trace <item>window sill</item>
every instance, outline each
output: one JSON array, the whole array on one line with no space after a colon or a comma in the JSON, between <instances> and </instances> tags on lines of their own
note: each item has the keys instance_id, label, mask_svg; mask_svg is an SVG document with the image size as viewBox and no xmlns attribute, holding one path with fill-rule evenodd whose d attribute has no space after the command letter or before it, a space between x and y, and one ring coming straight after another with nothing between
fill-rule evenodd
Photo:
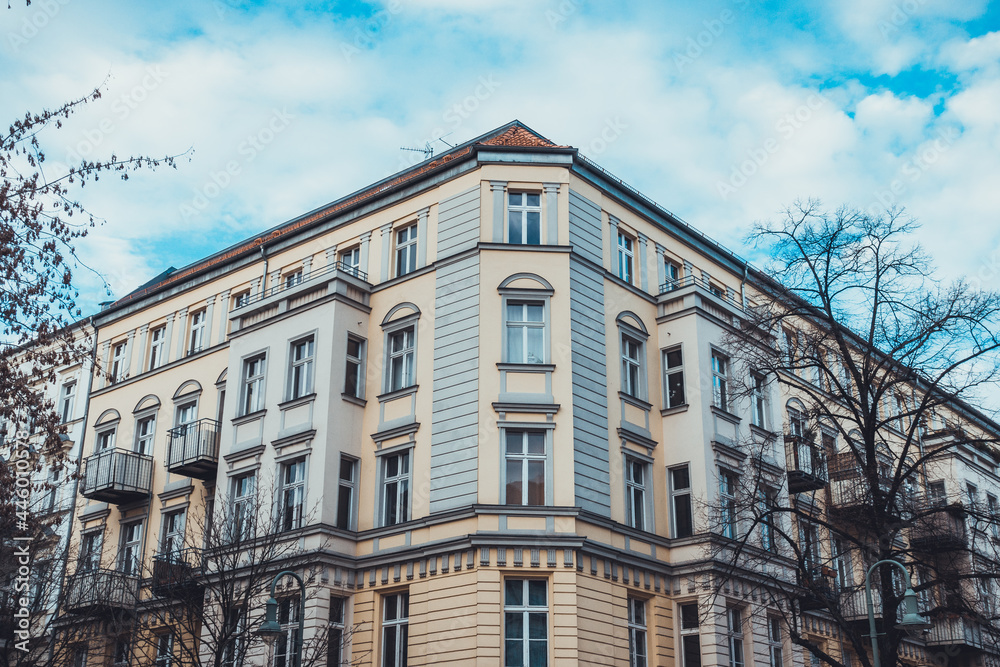
<instances>
[{"instance_id":1,"label":"window sill","mask_svg":"<svg viewBox=\"0 0 1000 667\"><path fill-rule=\"evenodd\" d=\"M661 409L660 413L663 417L681 413L686 412L689 408L689 404L685 403L673 407Z\"/></svg>"},{"instance_id":2,"label":"window sill","mask_svg":"<svg viewBox=\"0 0 1000 667\"><path fill-rule=\"evenodd\" d=\"M263 418L266 413L266 408L235 417L231 420L233 425L237 426Z\"/></svg>"},{"instance_id":3,"label":"window sill","mask_svg":"<svg viewBox=\"0 0 1000 667\"><path fill-rule=\"evenodd\" d=\"M541 363L522 363L498 362L496 365L499 371L530 372L553 372L556 368L555 364Z\"/></svg>"},{"instance_id":4,"label":"window sill","mask_svg":"<svg viewBox=\"0 0 1000 667\"><path fill-rule=\"evenodd\" d=\"M277 407L281 410L289 409L315 401L317 394L313 391L312 393L301 396L297 398L287 400L286 402L279 403Z\"/></svg>"},{"instance_id":5,"label":"window sill","mask_svg":"<svg viewBox=\"0 0 1000 667\"><path fill-rule=\"evenodd\" d=\"M651 411L653 406L649 403L639 398L621 391L619 391L618 394L621 400L634 406L642 409L646 411Z\"/></svg>"},{"instance_id":6,"label":"window sill","mask_svg":"<svg viewBox=\"0 0 1000 667\"><path fill-rule=\"evenodd\" d=\"M411 386L385 393L376 397L379 403L390 401L395 399L414 394L418 391L419 385L413 385Z\"/></svg>"},{"instance_id":7,"label":"window sill","mask_svg":"<svg viewBox=\"0 0 1000 667\"><path fill-rule=\"evenodd\" d=\"M712 413L726 421L738 425L741 423L741 418L725 409L712 405L711 408Z\"/></svg>"},{"instance_id":8,"label":"window sill","mask_svg":"<svg viewBox=\"0 0 1000 667\"><path fill-rule=\"evenodd\" d=\"M772 440L776 439L778 434L760 426L751 423L750 426L751 433L765 440Z\"/></svg>"},{"instance_id":9,"label":"window sill","mask_svg":"<svg viewBox=\"0 0 1000 667\"><path fill-rule=\"evenodd\" d=\"M357 405L361 407L365 407L367 403L365 399L346 393L341 394L343 400L350 403Z\"/></svg>"}]
</instances>

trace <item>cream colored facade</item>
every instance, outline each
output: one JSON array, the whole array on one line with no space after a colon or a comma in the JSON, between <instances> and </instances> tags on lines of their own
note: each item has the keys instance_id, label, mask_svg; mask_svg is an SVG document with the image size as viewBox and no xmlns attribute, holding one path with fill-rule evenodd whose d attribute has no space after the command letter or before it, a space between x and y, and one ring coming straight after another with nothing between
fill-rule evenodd
<instances>
[{"instance_id":1,"label":"cream colored facade","mask_svg":"<svg viewBox=\"0 0 1000 667\"><path fill-rule=\"evenodd\" d=\"M774 484L781 488L786 452L779 440L788 396L767 395L764 425L751 427L750 403L713 408L713 355L724 354L723 336L748 299L742 261L577 155L514 123L362 192L321 208L137 291L96 316L99 362L114 381L98 380L90 397L83 475L73 530L78 553L97 547L93 560L70 563L71 574L91 588L69 599L66 619L119 614L124 623L158 598L149 589L155 558L176 549L177 512L185 512L184 547L198 546L203 537L192 533L210 508L234 516L250 480L274 502L261 508L293 548L270 571L290 568L307 577L306 638L319 634L331 618L330 604L343 604L344 643L331 653L347 664L471 665L529 664L692 665L694 649L702 665L768 664L777 647L785 667L801 666L806 659L786 638L768 640L769 616L749 613L750 581L735 580L720 597L711 592L715 569L705 558L712 525L700 507L719 502L719 467L741 471L740 442L772 442ZM76 656L90 666L116 662L115 637L82 634ZM151 664L154 649L131 649L130 664ZM830 625L816 617L811 632L837 643ZM252 630L263 617L262 599L244 621ZM260 647L250 650L243 664L265 664ZM123 581L134 597L111 594ZM687 496L692 524L679 515Z\"/></svg>"}]
</instances>

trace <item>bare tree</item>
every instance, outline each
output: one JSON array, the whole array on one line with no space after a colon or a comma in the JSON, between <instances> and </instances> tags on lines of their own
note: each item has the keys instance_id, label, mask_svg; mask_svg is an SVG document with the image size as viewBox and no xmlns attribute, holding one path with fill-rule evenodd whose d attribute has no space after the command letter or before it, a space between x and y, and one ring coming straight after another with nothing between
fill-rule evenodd
<instances>
[{"instance_id":1,"label":"bare tree","mask_svg":"<svg viewBox=\"0 0 1000 667\"><path fill-rule=\"evenodd\" d=\"M995 467L1000 461L997 426L976 407L1000 376L1000 294L975 290L963 281L945 285L935 280L928 255L908 239L916 225L897 209L875 216L845 207L828 214L811 200L789 208L780 222L758 225L751 237L771 255L770 266L756 276L760 289L725 342L745 372L734 393L755 413L768 396L782 395L784 426L762 424L743 446L751 461L726 499L710 502L716 531L730 536L715 541L713 556L726 565L717 590L728 587L733 578L755 582L755 598L771 609L782 609L792 642L827 664L840 667L846 663L839 650L807 633L806 613L834 624L847 648L865 665L871 664L864 582L869 567L882 560L897 560L909 568L923 608L936 624L922 639L971 651L976 643L941 635L972 630L996 644L1000 628L989 594L1000 575L996 496L983 497L973 488L956 488L956 475L964 462L978 456ZM897 628L906 581L891 565L881 565L872 574L882 666L894 666L910 646L907 633Z\"/></svg>"}]
</instances>

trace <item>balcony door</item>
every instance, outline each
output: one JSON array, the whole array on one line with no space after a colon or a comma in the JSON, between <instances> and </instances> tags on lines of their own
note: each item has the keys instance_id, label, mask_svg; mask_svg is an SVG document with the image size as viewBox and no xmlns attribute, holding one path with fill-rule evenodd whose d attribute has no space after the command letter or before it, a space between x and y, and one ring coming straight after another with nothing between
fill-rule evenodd
<instances>
[{"instance_id":1,"label":"balcony door","mask_svg":"<svg viewBox=\"0 0 1000 667\"><path fill-rule=\"evenodd\" d=\"M181 460L189 460L195 458L198 453L198 436L196 423L198 419L198 405L196 401L179 405L176 409L175 418L176 433L180 434L182 455Z\"/></svg>"}]
</instances>

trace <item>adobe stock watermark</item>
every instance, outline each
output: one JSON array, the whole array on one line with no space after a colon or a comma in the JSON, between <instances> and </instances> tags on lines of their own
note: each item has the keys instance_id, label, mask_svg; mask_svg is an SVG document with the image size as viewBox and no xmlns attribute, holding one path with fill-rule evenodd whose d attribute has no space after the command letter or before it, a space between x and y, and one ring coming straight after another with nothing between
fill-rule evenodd
<instances>
[{"instance_id":1,"label":"adobe stock watermark","mask_svg":"<svg viewBox=\"0 0 1000 667\"><path fill-rule=\"evenodd\" d=\"M580 6L582 0L561 0L554 9L546 9L545 16L550 28L554 29L559 25L569 19L569 17L576 13Z\"/></svg>"},{"instance_id":2,"label":"adobe stock watermark","mask_svg":"<svg viewBox=\"0 0 1000 667\"><path fill-rule=\"evenodd\" d=\"M29 643L31 639L31 600L29 594L32 561L29 545L31 538L29 531L29 508L30 504L32 467L27 444L21 444L14 453L13 466L15 470L15 506L16 534L13 539L16 544L13 553L17 566L12 587L12 599L15 609L13 614L15 645L16 650L26 653L30 650ZM31 434L26 430L17 432L17 439L22 443L26 443Z\"/></svg>"},{"instance_id":3,"label":"adobe stock watermark","mask_svg":"<svg viewBox=\"0 0 1000 667\"><path fill-rule=\"evenodd\" d=\"M145 74L139 83L110 103L112 116L106 117L99 122L96 127L83 131L83 140L67 148L65 163L71 165L79 162L88 156L104 142L105 138L116 130L120 123L127 119L169 75L160 65L146 66Z\"/></svg>"},{"instance_id":4,"label":"adobe stock watermark","mask_svg":"<svg viewBox=\"0 0 1000 667\"><path fill-rule=\"evenodd\" d=\"M717 181L717 192L724 201L731 195L744 186L753 176L759 172L774 154L778 153L783 144L814 117L815 113L826 105L828 100L818 93L813 93L793 111L782 116L775 124L776 136L772 135L766 139L758 146L748 150L746 159L731 165L729 179Z\"/></svg>"},{"instance_id":5,"label":"adobe stock watermark","mask_svg":"<svg viewBox=\"0 0 1000 667\"><path fill-rule=\"evenodd\" d=\"M937 130L937 136L934 140L927 142L903 163L897 172L897 176L888 184L887 189L876 190L873 194L876 199L868 206L868 212L872 215L876 215L897 204L899 198L912 184L917 182L951 147L957 139L961 136L961 132L955 127L944 127Z\"/></svg>"},{"instance_id":6,"label":"adobe stock watermark","mask_svg":"<svg viewBox=\"0 0 1000 667\"><path fill-rule=\"evenodd\" d=\"M985 289L987 284L995 284L1000 278L1000 248L995 248L992 253L979 267L977 271L968 277L970 287L978 291Z\"/></svg>"},{"instance_id":7,"label":"adobe stock watermark","mask_svg":"<svg viewBox=\"0 0 1000 667\"><path fill-rule=\"evenodd\" d=\"M735 11L728 9L724 9L715 18L707 19L702 22L704 29L693 36L689 36L686 41L686 47L683 52L674 52L674 63L679 74L698 59L715 44L725 31L726 27L735 22L736 16ZM749 0L734 0L734 4L742 8L748 4Z\"/></svg>"},{"instance_id":8,"label":"adobe stock watermark","mask_svg":"<svg viewBox=\"0 0 1000 667\"><path fill-rule=\"evenodd\" d=\"M629 126L618 116L612 118L608 118L600 132L585 145L587 149L586 156L594 158L606 152L609 146L618 140Z\"/></svg>"},{"instance_id":9,"label":"adobe stock watermark","mask_svg":"<svg viewBox=\"0 0 1000 667\"><path fill-rule=\"evenodd\" d=\"M395 16L402 12L402 3L398 0L390 0L385 7L377 11L354 30L353 39L349 42L342 41L339 46L342 54L347 61L351 62L355 56L361 54L363 50L369 50L375 47L378 36L392 21Z\"/></svg>"},{"instance_id":10,"label":"adobe stock watermark","mask_svg":"<svg viewBox=\"0 0 1000 667\"><path fill-rule=\"evenodd\" d=\"M898 33L916 12L919 9L926 4L927 0L902 0L904 1L893 5L890 11L882 18L878 19L877 26L883 38L888 39L891 34Z\"/></svg>"},{"instance_id":11,"label":"adobe stock watermark","mask_svg":"<svg viewBox=\"0 0 1000 667\"><path fill-rule=\"evenodd\" d=\"M245 166L257 158L291 123L295 116L284 109L280 110L274 109L271 116L257 132L249 135L237 146L237 154L243 158L241 160L233 159L226 162L223 169L209 172L208 179L202 186L195 188L193 199L179 206L179 211L183 219L190 219L205 210L211 201L219 196L242 172Z\"/></svg>"},{"instance_id":12,"label":"adobe stock watermark","mask_svg":"<svg viewBox=\"0 0 1000 667\"><path fill-rule=\"evenodd\" d=\"M32 12L31 17L26 17L22 20L19 30L8 32L8 43L15 54L51 22L59 13L62 7L69 4L70 0L42 0L35 4L36 10Z\"/></svg>"}]
</instances>

